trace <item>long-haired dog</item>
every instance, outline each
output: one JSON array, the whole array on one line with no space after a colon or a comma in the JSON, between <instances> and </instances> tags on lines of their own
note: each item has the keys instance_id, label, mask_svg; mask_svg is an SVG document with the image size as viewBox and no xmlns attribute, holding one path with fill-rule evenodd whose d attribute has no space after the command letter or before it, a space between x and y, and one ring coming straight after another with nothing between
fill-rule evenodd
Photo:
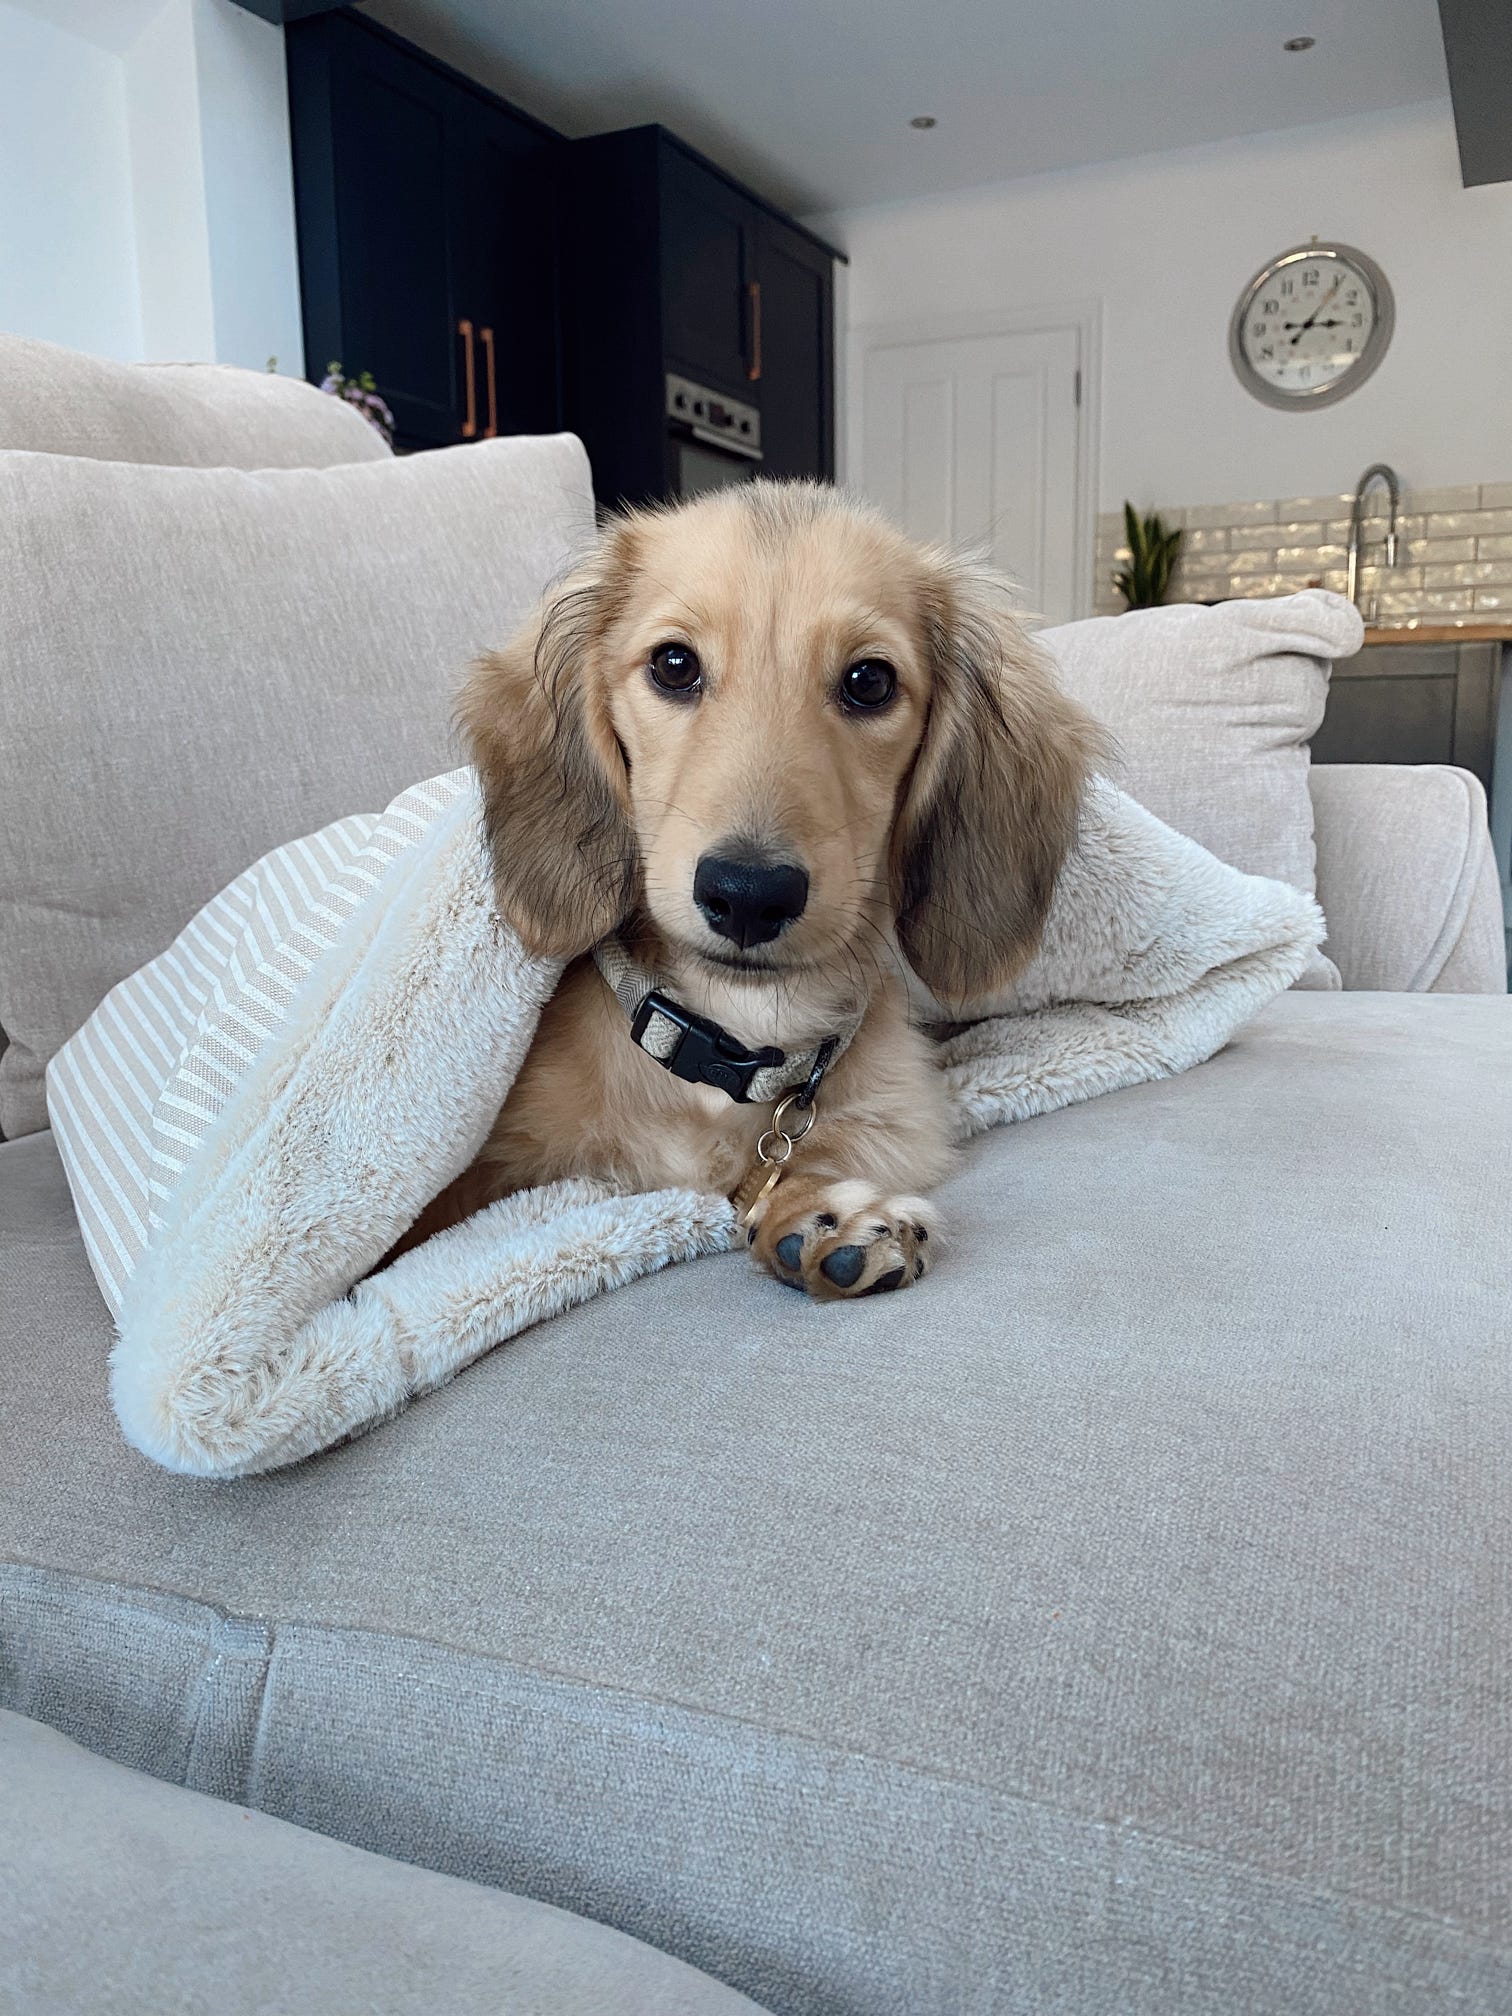
<instances>
[{"instance_id":1,"label":"long-haired dog","mask_svg":"<svg viewBox=\"0 0 1512 2016\"><path fill-rule=\"evenodd\" d=\"M963 1004L1001 987L1035 948L1100 738L1014 623L998 578L906 539L874 513L819 485L759 482L610 522L592 558L555 589L513 644L476 667L460 710L483 789L500 913L532 953L571 961L478 1161L423 1214L412 1241L514 1190L569 1176L597 1177L630 1191L681 1185L735 1195L755 1257L782 1281L826 1300L906 1287L927 1270L933 1214L920 1197L948 1168L951 1134L940 1075L909 1015L905 962L941 1004Z\"/></svg>"}]
</instances>

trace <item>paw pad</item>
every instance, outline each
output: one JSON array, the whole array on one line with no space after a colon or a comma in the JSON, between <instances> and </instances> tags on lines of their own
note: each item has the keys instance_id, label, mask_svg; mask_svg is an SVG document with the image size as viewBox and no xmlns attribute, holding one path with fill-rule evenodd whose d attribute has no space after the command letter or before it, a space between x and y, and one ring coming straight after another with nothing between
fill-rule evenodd
<instances>
[{"instance_id":1,"label":"paw pad","mask_svg":"<svg viewBox=\"0 0 1512 2016\"><path fill-rule=\"evenodd\" d=\"M777 1257L781 1264L790 1271L799 1270L802 1258L802 1237L798 1232L788 1234L778 1241L775 1249Z\"/></svg>"},{"instance_id":2,"label":"paw pad","mask_svg":"<svg viewBox=\"0 0 1512 2016\"><path fill-rule=\"evenodd\" d=\"M865 1262L865 1249L858 1245L848 1244L837 1248L821 1262L821 1270L834 1286L844 1289L853 1286L862 1272Z\"/></svg>"}]
</instances>

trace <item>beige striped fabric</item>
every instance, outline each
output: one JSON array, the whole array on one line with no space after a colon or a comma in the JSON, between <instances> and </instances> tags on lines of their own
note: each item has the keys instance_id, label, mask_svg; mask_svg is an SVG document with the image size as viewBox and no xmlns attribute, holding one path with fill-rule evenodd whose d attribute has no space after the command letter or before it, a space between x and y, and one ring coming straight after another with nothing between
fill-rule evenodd
<instances>
[{"instance_id":1,"label":"beige striped fabric","mask_svg":"<svg viewBox=\"0 0 1512 2016\"><path fill-rule=\"evenodd\" d=\"M119 1312L124 1288L161 1217L161 1207L254 1058L287 1019L301 983L333 944L355 909L470 781L461 770L413 786L382 813L351 816L263 857L197 913L168 950L112 989L93 1015L51 1060L47 1073L48 1107L91 1265L113 1315Z\"/></svg>"}]
</instances>

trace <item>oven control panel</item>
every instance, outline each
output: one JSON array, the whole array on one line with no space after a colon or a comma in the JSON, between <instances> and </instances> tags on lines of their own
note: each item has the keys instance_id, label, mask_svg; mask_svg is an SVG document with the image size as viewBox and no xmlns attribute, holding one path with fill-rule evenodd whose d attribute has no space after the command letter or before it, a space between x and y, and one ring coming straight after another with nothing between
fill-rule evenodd
<instances>
[{"instance_id":1,"label":"oven control panel","mask_svg":"<svg viewBox=\"0 0 1512 2016\"><path fill-rule=\"evenodd\" d=\"M760 413L756 408L705 388L673 372L666 375L666 412L668 419L684 428L696 438L752 459L761 459Z\"/></svg>"}]
</instances>

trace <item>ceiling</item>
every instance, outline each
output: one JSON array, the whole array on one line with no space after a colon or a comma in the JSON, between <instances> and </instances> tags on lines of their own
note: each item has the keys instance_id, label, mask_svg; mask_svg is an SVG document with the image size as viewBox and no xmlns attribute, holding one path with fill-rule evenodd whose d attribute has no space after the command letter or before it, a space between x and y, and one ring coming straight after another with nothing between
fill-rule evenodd
<instances>
[{"instance_id":1,"label":"ceiling","mask_svg":"<svg viewBox=\"0 0 1512 2016\"><path fill-rule=\"evenodd\" d=\"M1317 122L1448 94L1435 0L933 0L460 0L367 0L364 9L571 135L654 121L665 123L781 204L802 214L828 211ZM1309 53L1286 53L1282 42L1300 34L1317 38ZM909 127L921 113L939 121L929 132Z\"/></svg>"}]
</instances>

